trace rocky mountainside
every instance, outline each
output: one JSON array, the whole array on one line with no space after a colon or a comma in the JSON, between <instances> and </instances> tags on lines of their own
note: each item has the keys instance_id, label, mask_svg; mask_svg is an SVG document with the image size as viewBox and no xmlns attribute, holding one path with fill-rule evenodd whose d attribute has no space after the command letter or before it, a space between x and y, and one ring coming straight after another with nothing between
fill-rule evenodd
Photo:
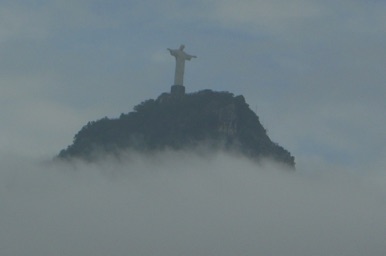
<instances>
[{"instance_id":1,"label":"rocky mountainside","mask_svg":"<svg viewBox=\"0 0 386 256\"><path fill-rule=\"evenodd\" d=\"M125 150L133 150L145 153L159 151L166 149L176 150L187 149L196 149L204 146L211 150L220 150L242 155L258 161L264 158L270 158L288 165L294 167L294 157L287 151L269 138L257 115L250 109L243 96L236 96L228 92L216 92L209 90L206 90L188 94L163 93L156 99L147 100L134 107L134 111L127 114L123 114L117 119L104 118L97 121L90 122L86 125L75 135L73 144L60 152L58 157L66 159L75 157L89 160L93 160L101 154L118 154Z\"/></svg>"}]
</instances>

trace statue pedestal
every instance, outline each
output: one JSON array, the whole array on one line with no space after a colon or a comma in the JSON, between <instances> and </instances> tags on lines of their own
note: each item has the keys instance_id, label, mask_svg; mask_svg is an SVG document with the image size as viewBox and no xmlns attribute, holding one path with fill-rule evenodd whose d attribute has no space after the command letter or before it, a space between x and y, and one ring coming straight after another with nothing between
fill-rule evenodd
<instances>
[{"instance_id":1,"label":"statue pedestal","mask_svg":"<svg viewBox=\"0 0 386 256\"><path fill-rule=\"evenodd\" d=\"M185 94L185 87L182 85L172 85L171 88L171 95L176 96L181 96Z\"/></svg>"}]
</instances>

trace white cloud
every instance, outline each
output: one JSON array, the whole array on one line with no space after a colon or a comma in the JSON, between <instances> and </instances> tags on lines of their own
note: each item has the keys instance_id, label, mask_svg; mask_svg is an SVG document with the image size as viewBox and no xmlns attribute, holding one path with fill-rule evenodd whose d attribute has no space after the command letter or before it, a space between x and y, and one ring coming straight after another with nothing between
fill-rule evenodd
<instances>
[{"instance_id":1,"label":"white cloud","mask_svg":"<svg viewBox=\"0 0 386 256\"><path fill-rule=\"evenodd\" d=\"M341 170L331 169L324 172L304 170L289 173L268 164L264 167L254 165L246 160L223 155L205 158L182 153L165 152L152 158L136 156L131 158L131 162L90 164L78 163L73 165L57 164L40 165L20 157L2 156L0 172L1 212L0 246L5 255L55 255L59 253L73 255L121 255L125 254L160 255L273 255L384 255L385 219L385 187L375 186L373 180L354 176Z\"/></svg>"}]
</instances>

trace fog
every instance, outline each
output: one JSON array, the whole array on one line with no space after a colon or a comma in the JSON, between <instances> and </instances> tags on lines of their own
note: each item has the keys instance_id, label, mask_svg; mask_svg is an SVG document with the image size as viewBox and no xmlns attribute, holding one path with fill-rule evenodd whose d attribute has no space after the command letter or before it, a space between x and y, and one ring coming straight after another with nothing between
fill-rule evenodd
<instances>
[{"instance_id":1,"label":"fog","mask_svg":"<svg viewBox=\"0 0 386 256\"><path fill-rule=\"evenodd\" d=\"M67 163L43 161L16 156L2 156L0 178L0 255L80 255L85 256L114 255L255 255L386 255L384 240L386 236L386 195L384 187L376 177L358 176L344 170L323 169L321 165L315 171L303 169L300 165L297 171L292 172L272 163L257 165L245 159L222 154L205 157L186 153L167 152L150 157L138 156L128 158L104 160L98 163L85 163L79 162Z\"/></svg>"}]
</instances>

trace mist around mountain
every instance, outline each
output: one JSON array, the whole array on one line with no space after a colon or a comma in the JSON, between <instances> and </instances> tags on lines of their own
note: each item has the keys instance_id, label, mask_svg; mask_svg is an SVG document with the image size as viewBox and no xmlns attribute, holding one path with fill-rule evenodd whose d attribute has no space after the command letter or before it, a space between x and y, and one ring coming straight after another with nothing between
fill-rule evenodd
<instances>
[{"instance_id":1,"label":"mist around mountain","mask_svg":"<svg viewBox=\"0 0 386 256\"><path fill-rule=\"evenodd\" d=\"M221 151L246 157L259 162L264 159L270 159L294 168L295 164L294 157L285 149L270 139L265 128L261 124L257 115L250 109L243 96L235 96L229 92L217 92L209 90L205 90L189 94L181 93L163 93L156 99L149 99L134 107L134 111L122 115L118 118L112 119L106 117L96 121L89 122L75 135L73 143L59 153L58 158L63 159L79 158L89 161L97 160L100 156L109 155L119 156L122 152L133 151L143 153L152 153L167 150L190 150L197 151L204 150L208 153Z\"/></svg>"}]
</instances>

